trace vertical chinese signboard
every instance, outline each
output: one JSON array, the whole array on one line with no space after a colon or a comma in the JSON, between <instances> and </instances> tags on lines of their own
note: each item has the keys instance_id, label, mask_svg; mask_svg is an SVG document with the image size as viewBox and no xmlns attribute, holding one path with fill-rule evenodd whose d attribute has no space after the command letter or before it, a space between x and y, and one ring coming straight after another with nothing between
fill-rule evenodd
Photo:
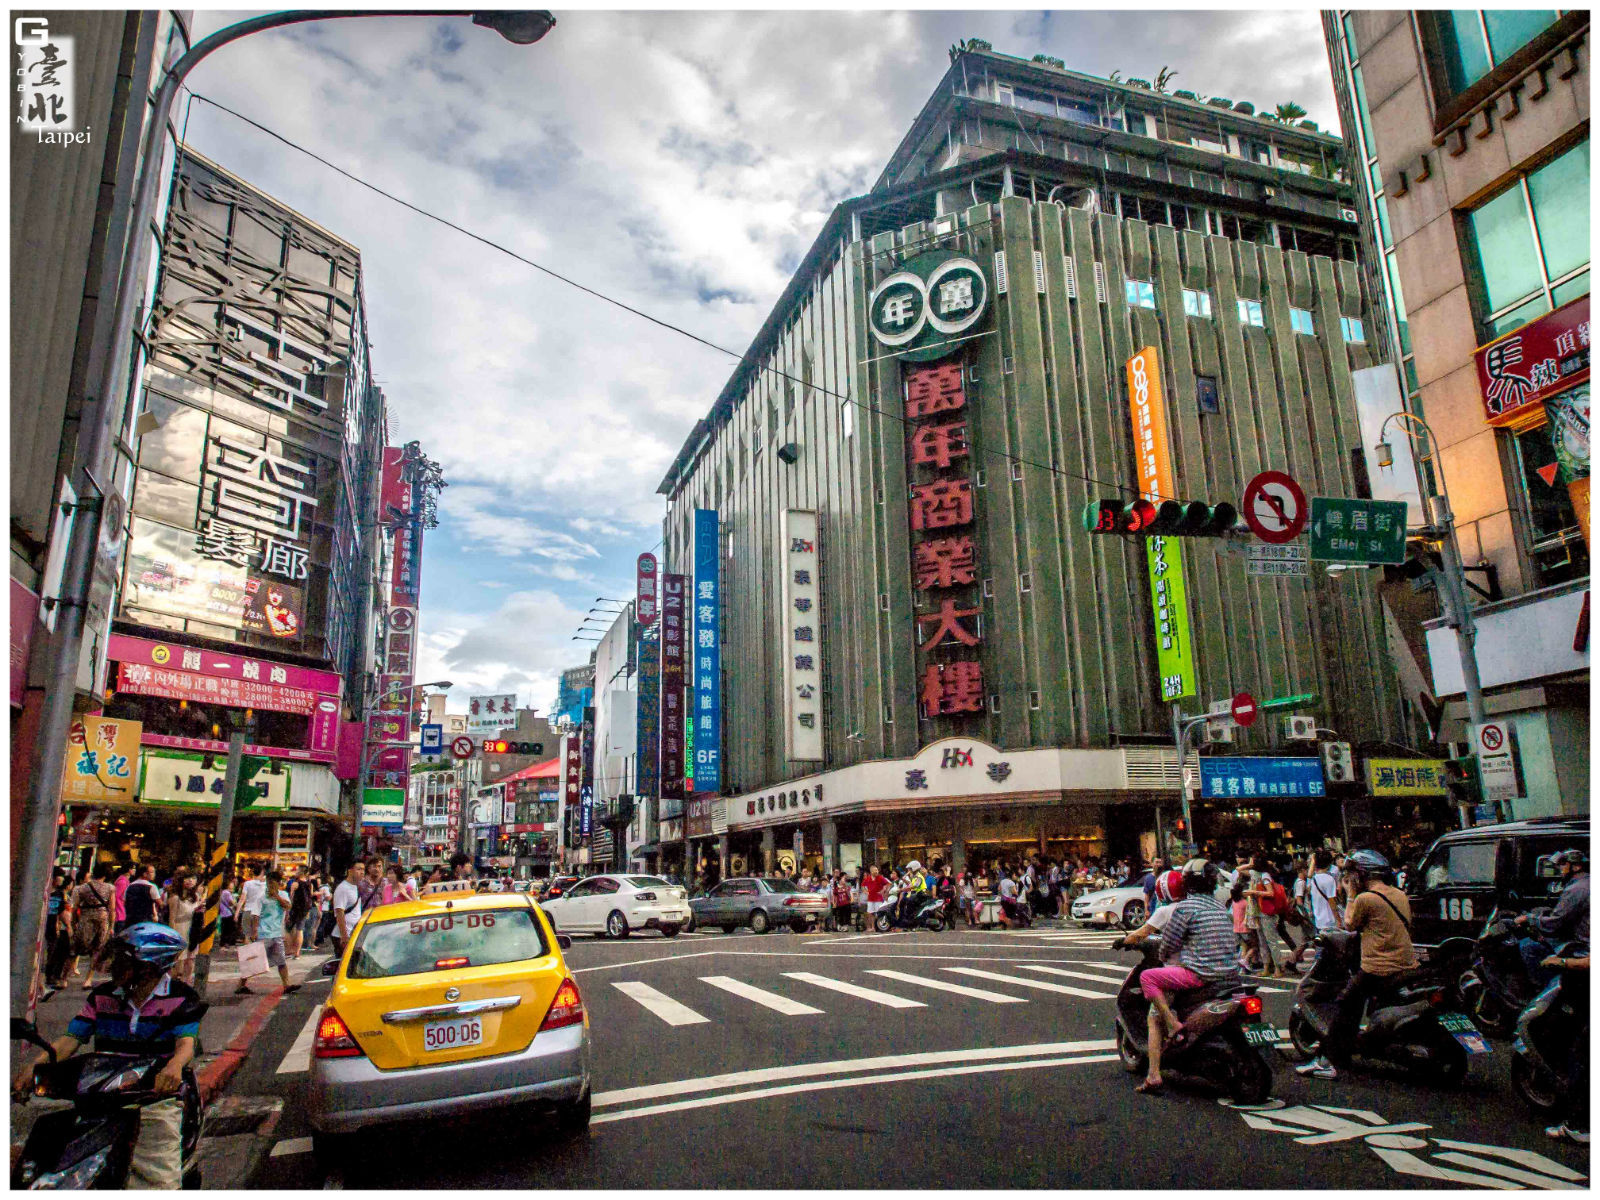
<instances>
[{"instance_id":1,"label":"vertical chinese signboard","mask_svg":"<svg viewBox=\"0 0 1600 1200\"><path fill-rule=\"evenodd\" d=\"M561 754L561 787L564 817L568 824L567 829L576 830L579 822L571 814L577 813L581 797L581 778L582 774L581 737L579 733L563 734Z\"/></svg>"},{"instance_id":2,"label":"vertical chinese signboard","mask_svg":"<svg viewBox=\"0 0 1600 1200\"><path fill-rule=\"evenodd\" d=\"M636 726L637 746L636 792L642 798L654 798L659 795L660 781L658 753L660 721L660 642L646 639L639 645L639 670L637 692Z\"/></svg>"},{"instance_id":3,"label":"vertical chinese signboard","mask_svg":"<svg viewBox=\"0 0 1600 1200\"><path fill-rule=\"evenodd\" d=\"M975 516L972 478L965 473L970 464L964 365L960 359L907 369L904 379L908 474L912 479L909 508L913 587L924 594L937 611L916 615L920 708L923 719L983 712L985 695L981 662L977 653L982 643L980 603L975 594L979 574L973 530Z\"/></svg>"},{"instance_id":4,"label":"vertical chinese signboard","mask_svg":"<svg viewBox=\"0 0 1600 1200\"><path fill-rule=\"evenodd\" d=\"M822 660L817 513L810 510L787 510L783 513L781 543L784 548L784 570L782 598L784 616L785 748L789 760L820 761L824 758L821 713Z\"/></svg>"},{"instance_id":5,"label":"vertical chinese signboard","mask_svg":"<svg viewBox=\"0 0 1600 1200\"><path fill-rule=\"evenodd\" d=\"M718 792L721 787L720 760L721 734L720 709L720 575L718 514L716 510L696 509L694 515L694 628L693 657L695 737L694 773L695 791Z\"/></svg>"},{"instance_id":6,"label":"vertical chinese signboard","mask_svg":"<svg viewBox=\"0 0 1600 1200\"><path fill-rule=\"evenodd\" d=\"M89 716L73 718L63 770L62 799L65 804L92 804L113 801L131 802L135 800L140 761L141 722Z\"/></svg>"},{"instance_id":7,"label":"vertical chinese signboard","mask_svg":"<svg viewBox=\"0 0 1600 1200\"><path fill-rule=\"evenodd\" d=\"M658 564L654 555L648 552L638 556L636 567L636 613L640 626L647 630L654 626L658 615L657 584Z\"/></svg>"},{"instance_id":8,"label":"vertical chinese signboard","mask_svg":"<svg viewBox=\"0 0 1600 1200\"><path fill-rule=\"evenodd\" d=\"M685 600L689 582L685 575L666 573L662 577L661 634L660 777L661 797L667 801L682 801L684 794L685 741L684 709ZM663 805L665 815L675 816L674 804Z\"/></svg>"},{"instance_id":9,"label":"vertical chinese signboard","mask_svg":"<svg viewBox=\"0 0 1600 1200\"><path fill-rule=\"evenodd\" d=\"M1146 545L1156 636L1158 670L1162 701L1174 701L1195 695L1195 673L1181 538L1148 537ZM1170 454L1165 403L1156 348L1145 347L1127 362L1127 378L1140 495L1156 504L1175 497L1176 489Z\"/></svg>"}]
</instances>

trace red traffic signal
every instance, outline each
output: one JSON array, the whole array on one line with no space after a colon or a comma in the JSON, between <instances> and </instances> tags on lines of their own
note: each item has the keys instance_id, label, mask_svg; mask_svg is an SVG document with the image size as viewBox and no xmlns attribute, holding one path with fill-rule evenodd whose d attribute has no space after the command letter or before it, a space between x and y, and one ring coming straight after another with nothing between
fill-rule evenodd
<instances>
[{"instance_id":1,"label":"red traffic signal","mask_svg":"<svg viewBox=\"0 0 1600 1200\"><path fill-rule=\"evenodd\" d=\"M1139 535L1155 522L1158 510L1154 504L1148 500L1141 498L1131 502L1125 502L1120 499L1101 499L1086 506L1083 517L1084 527L1088 533L1099 534Z\"/></svg>"}]
</instances>

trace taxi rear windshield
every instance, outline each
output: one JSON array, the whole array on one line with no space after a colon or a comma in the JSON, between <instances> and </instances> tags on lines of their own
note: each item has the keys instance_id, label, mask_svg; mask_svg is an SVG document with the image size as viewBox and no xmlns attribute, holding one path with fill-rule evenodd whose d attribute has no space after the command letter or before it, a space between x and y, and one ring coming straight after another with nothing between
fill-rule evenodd
<instances>
[{"instance_id":1,"label":"taxi rear windshield","mask_svg":"<svg viewBox=\"0 0 1600 1200\"><path fill-rule=\"evenodd\" d=\"M352 951L347 976L353 979L371 979L500 964L540 958L550 953L541 928L528 909L501 908L439 914L367 925Z\"/></svg>"}]
</instances>

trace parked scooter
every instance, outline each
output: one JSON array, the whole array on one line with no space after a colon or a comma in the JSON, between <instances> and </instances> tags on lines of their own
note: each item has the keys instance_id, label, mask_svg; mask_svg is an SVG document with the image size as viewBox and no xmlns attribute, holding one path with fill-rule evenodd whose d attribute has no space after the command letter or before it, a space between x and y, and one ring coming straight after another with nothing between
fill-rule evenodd
<instances>
[{"instance_id":1,"label":"parked scooter","mask_svg":"<svg viewBox=\"0 0 1600 1200\"><path fill-rule=\"evenodd\" d=\"M1370 1004L1354 1045L1355 1056L1413 1070L1447 1087L1459 1084L1468 1071L1470 1056L1489 1053L1488 1042L1466 1014L1449 1008L1450 988L1473 945L1469 939L1453 937L1434 949L1429 965L1400 977L1392 994ZM1297 1051L1307 1059L1317 1054L1338 1010L1338 999L1359 968L1359 933L1329 929L1316 937L1321 950L1311 971L1299 981L1287 1031Z\"/></svg>"},{"instance_id":2,"label":"parked scooter","mask_svg":"<svg viewBox=\"0 0 1600 1200\"><path fill-rule=\"evenodd\" d=\"M900 912L899 889L895 888L887 894L885 904L874 916L874 927L877 932L885 933L897 928L909 930L925 929L931 932L941 932L946 926L943 903L928 889L919 893L911 912L903 917Z\"/></svg>"},{"instance_id":3,"label":"parked scooter","mask_svg":"<svg viewBox=\"0 0 1600 1200\"><path fill-rule=\"evenodd\" d=\"M1514 1031L1520 1015L1539 993L1539 989L1529 976L1519 950L1521 933L1510 918L1495 910L1477 939L1471 966L1460 977L1458 988L1466 1010L1485 1034L1497 1038L1509 1038Z\"/></svg>"},{"instance_id":4,"label":"parked scooter","mask_svg":"<svg viewBox=\"0 0 1600 1200\"><path fill-rule=\"evenodd\" d=\"M126 1189L135 1143L139 1134L141 1107L168 1098L153 1091L153 1081L167 1057L96 1052L81 1053L60 1062L35 1025L23 1018L12 1018L11 1039L24 1040L50 1051L50 1061L35 1067L33 1097L72 1102L72 1108L43 1113L34 1122L12 1170L11 1188L39 1190ZM184 1189L198 1189L202 1184L196 1160L202 1122L202 1105L194 1073L186 1068L178 1096L183 1104L181 1128Z\"/></svg>"},{"instance_id":5,"label":"parked scooter","mask_svg":"<svg viewBox=\"0 0 1600 1200\"><path fill-rule=\"evenodd\" d=\"M1542 1115L1558 1113L1583 1084L1573 1076L1572 1065L1578 1053L1587 1054L1589 994L1588 971L1564 970L1524 1008L1517 1019L1512 1047L1511 1077L1514 1089L1525 1104ZM1576 958L1589 953L1584 943L1570 942L1555 951L1555 957Z\"/></svg>"},{"instance_id":6,"label":"parked scooter","mask_svg":"<svg viewBox=\"0 0 1600 1200\"><path fill-rule=\"evenodd\" d=\"M1201 1084L1218 1090L1237 1103L1260 1104L1270 1096L1273 1080L1273 1059L1277 1030L1262 1020L1263 1006L1253 983L1239 976L1173 996L1171 1005L1183 1028L1161 1050L1162 1077ZM1150 1003L1143 995L1139 981L1145 970L1160 966L1158 938L1131 947L1119 938L1111 948L1141 950L1141 958L1124 981L1116 1000L1115 1038L1121 1062L1130 1073L1144 1073L1148 1067L1148 1015Z\"/></svg>"}]
</instances>

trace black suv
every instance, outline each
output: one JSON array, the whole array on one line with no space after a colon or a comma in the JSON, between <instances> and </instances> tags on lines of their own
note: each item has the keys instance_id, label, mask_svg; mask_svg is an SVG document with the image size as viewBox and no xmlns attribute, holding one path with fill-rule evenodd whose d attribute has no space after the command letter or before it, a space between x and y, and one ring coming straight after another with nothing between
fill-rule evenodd
<instances>
[{"instance_id":1,"label":"black suv","mask_svg":"<svg viewBox=\"0 0 1600 1200\"><path fill-rule=\"evenodd\" d=\"M1476 939L1493 909L1514 913L1553 905L1562 886L1558 873L1539 861L1557 851L1576 848L1588 853L1589 827L1588 818L1550 817L1474 827L1445 834L1435 841L1417 867L1409 873L1405 889L1411 900L1414 942L1433 947L1451 935Z\"/></svg>"}]
</instances>

